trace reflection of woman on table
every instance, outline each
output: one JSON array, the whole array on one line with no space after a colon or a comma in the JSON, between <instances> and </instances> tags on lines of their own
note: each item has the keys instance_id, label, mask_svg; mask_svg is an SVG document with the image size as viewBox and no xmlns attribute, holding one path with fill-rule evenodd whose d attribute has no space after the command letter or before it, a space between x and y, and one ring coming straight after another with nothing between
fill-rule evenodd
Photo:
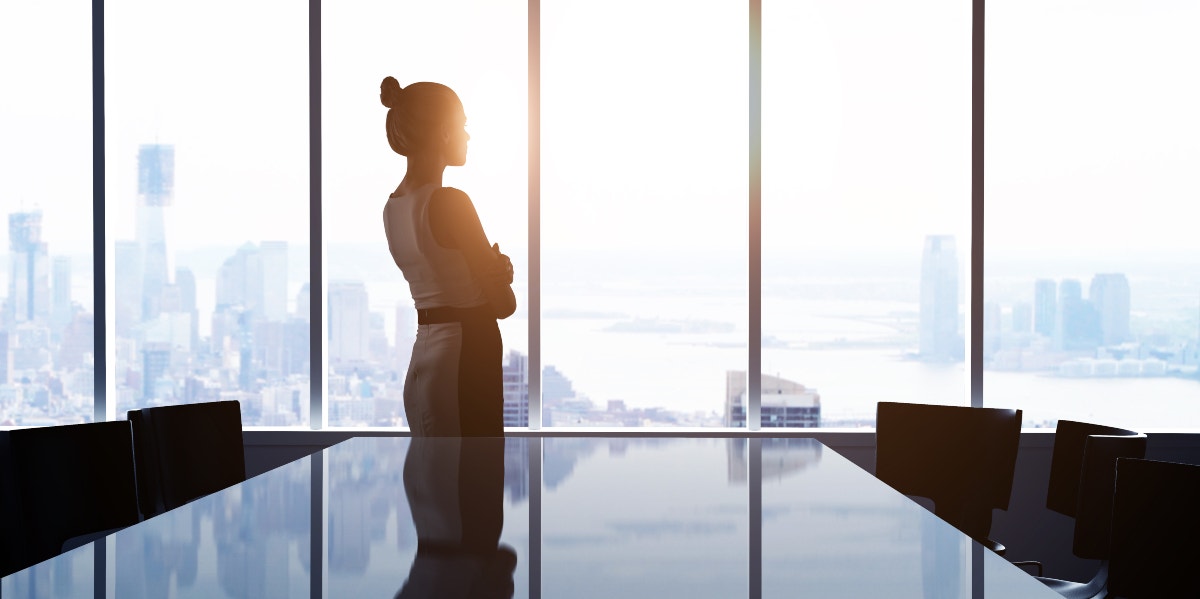
<instances>
[{"instance_id":1,"label":"reflection of woman on table","mask_svg":"<svg viewBox=\"0 0 1200 599\"><path fill-rule=\"evenodd\" d=\"M418 538L418 549L407 580L394 597L398 599L511 598L514 590L513 573L517 557L511 548L499 544L503 523L504 442L501 438L431 438L413 437L404 466L404 484Z\"/></svg>"},{"instance_id":2,"label":"reflection of woman on table","mask_svg":"<svg viewBox=\"0 0 1200 599\"><path fill-rule=\"evenodd\" d=\"M392 150L408 159L405 176L384 206L383 221L391 255L409 284L418 317L418 329L404 388L404 405L410 428L415 436L502 436L502 342L496 320L510 316L517 308L512 288L512 262L494 245L489 244L471 199L461 190L441 186L445 167L465 165L467 146L466 117L456 93L442 84L422 82L403 88L389 76L381 83L381 100L388 109L385 132Z\"/></svg>"}]
</instances>

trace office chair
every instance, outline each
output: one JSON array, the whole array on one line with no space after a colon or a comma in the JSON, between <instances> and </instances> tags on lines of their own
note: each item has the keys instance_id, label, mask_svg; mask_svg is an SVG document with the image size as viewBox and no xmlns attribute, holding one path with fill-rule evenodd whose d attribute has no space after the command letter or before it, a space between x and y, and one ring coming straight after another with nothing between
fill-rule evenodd
<instances>
[{"instance_id":1,"label":"office chair","mask_svg":"<svg viewBox=\"0 0 1200 599\"><path fill-rule=\"evenodd\" d=\"M5 513L5 518L18 521L8 530L17 537L11 541L19 550L10 554L5 573L26 568L139 521L130 426L126 421L94 423L13 430L6 433L13 488L7 502L14 511Z\"/></svg>"},{"instance_id":2,"label":"office chair","mask_svg":"<svg viewBox=\"0 0 1200 599\"><path fill-rule=\"evenodd\" d=\"M139 500L144 517L148 518L243 481L246 477L239 401L220 401L129 410L127 417L132 428Z\"/></svg>"},{"instance_id":3,"label":"office chair","mask_svg":"<svg viewBox=\"0 0 1200 599\"><path fill-rule=\"evenodd\" d=\"M1040 564L1036 562L1013 562L1019 565L1038 565L1040 581L1068 599L1089 599L1104 591L1107 585L1114 486L1117 459L1127 457L1140 458L1145 456L1147 435L1123 429L1060 419L1056 430L1046 505L1049 509L1075 519L1072 553L1080 558L1101 560L1100 566L1091 580L1082 583L1040 576Z\"/></svg>"},{"instance_id":4,"label":"office chair","mask_svg":"<svg viewBox=\"0 0 1200 599\"><path fill-rule=\"evenodd\" d=\"M1200 576L1195 569L1200 560L1200 546L1196 539L1200 526L1200 466L1131 458L1117 459L1108 584L1109 596L1131 599L1200 597Z\"/></svg>"},{"instance_id":5,"label":"office chair","mask_svg":"<svg viewBox=\"0 0 1200 599\"><path fill-rule=\"evenodd\" d=\"M881 402L877 404L876 477L904 494L928 498L934 502L934 513L994 552L1003 555L1006 550L1003 545L988 538L994 509L1007 509L1012 488L1022 415L1020 410Z\"/></svg>"}]
</instances>

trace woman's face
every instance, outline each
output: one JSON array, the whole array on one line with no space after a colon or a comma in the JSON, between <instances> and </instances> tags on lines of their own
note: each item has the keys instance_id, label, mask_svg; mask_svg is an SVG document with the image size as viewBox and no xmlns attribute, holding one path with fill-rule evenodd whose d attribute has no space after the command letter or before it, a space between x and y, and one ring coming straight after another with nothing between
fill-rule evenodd
<instances>
[{"instance_id":1,"label":"woman's face","mask_svg":"<svg viewBox=\"0 0 1200 599\"><path fill-rule=\"evenodd\" d=\"M444 134L444 157L448 166L460 166L465 165L468 141L470 137L465 128L466 124L465 114L460 108L455 115L451 117Z\"/></svg>"}]
</instances>

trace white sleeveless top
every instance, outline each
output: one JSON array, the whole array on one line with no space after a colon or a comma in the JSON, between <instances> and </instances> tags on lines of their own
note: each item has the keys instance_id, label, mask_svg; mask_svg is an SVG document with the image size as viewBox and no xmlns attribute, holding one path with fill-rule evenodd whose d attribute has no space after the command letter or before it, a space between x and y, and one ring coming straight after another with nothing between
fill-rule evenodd
<instances>
[{"instance_id":1,"label":"white sleeveless top","mask_svg":"<svg viewBox=\"0 0 1200 599\"><path fill-rule=\"evenodd\" d=\"M469 308L486 303L486 296L471 274L460 250L444 248L436 241L429 223L429 203L438 186L430 184L421 187L405 195L389 197L383 212L385 232L392 257L408 282L415 307L419 309L442 307Z\"/></svg>"}]
</instances>

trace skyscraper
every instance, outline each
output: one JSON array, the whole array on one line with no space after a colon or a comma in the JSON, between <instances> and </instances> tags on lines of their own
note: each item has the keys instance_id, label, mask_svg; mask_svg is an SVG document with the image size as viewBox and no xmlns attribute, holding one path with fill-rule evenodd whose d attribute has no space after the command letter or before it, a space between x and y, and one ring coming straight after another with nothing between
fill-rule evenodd
<instances>
[{"instance_id":1,"label":"skyscraper","mask_svg":"<svg viewBox=\"0 0 1200 599\"><path fill-rule=\"evenodd\" d=\"M369 354L369 338L370 328L367 289L362 281L334 281L329 284L328 299L329 329L329 357L331 366L335 365L365 361Z\"/></svg>"},{"instance_id":2,"label":"skyscraper","mask_svg":"<svg viewBox=\"0 0 1200 599\"><path fill-rule=\"evenodd\" d=\"M1054 338L1056 329L1056 319L1058 311L1057 297L1057 284L1054 280L1046 279L1039 279L1035 283L1034 328L1035 332L1049 338Z\"/></svg>"},{"instance_id":3,"label":"skyscraper","mask_svg":"<svg viewBox=\"0 0 1200 599\"><path fill-rule=\"evenodd\" d=\"M61 335L62 331L72 319L71 308L71 263L70 258L63 256L55 256L52 262L53 279L52 284L52 310L51 319L54 325L53 332L56 337Z\"/></svg>"},{"instance_id":4,"label":"skyscraper","mask_svg":"<svg viewBox=\"0 0 1200 599\"><path fill-rule=\"evenodd\" d=\"M395 346L392 358L394 370L402 375L406 372L411 358L412 350L415 339L415 312L412 306L405 302L398 302L396 308L395 331L394 330Z\"/></svg>"},{"instance_id":5,"label":"skyscraper","mask_svg":"<svg viewBox=\"0 0 1200 599\"><path fill-rule=\"evenodd\" d=\"M8 314L6 314L9 324L46 320L50 311L50 277L47 244L41 240L42 212L37 210L31 212L9 213L10 262L8 294Z\"/></svg>"},{"instance_id":6,"label":"skyscraper","mask_svg":"<svg viewBox=\"0 0 1200 599\"><path fill-rule=\"evenodd\" d=\"M138 166L137 240L142 259L142 310L140 320L148 320L157 317L160 310L161 296L164 288L168 283L168 257L165 227L165 209L172 204L174 175L174 149L172 145L144 144L139 147Z\"/></svg>"},{"instance_id":7,"label":"skyscraper","mask_svg":"<svg viewBox=\"0 0 1200 599\"><path fill-rule=\"evenodd\" d=\"M1089 292L1089 300L1095 308L1099 322L1100 342L1105 345L1118 344L1130 340L1130 286L1124 274L1116 273L1096 274L1091 281Z\"/></svg>"},{"instance_id":8,"label":"skyscraper","mask_svg":"<svg viewBox=\"0 0 1200 599\"><path fill-rule=\"evenodd\" d=\"M529 418L529 385L527 357L518 351L510 350L508 357L503 366L503 426L524 427L528 426Z\"/></svg>"},{"instance_id":9,"label":"skyscraper","mask_svg":"<svg viewBox=\"0 0 1200 599\"><path fill-rule=\"evenodd\" d=\"M258 247L248 242L237 249L234 255L226 259L218 270L216 285L216 308L238 306L251 313L254 319L262 318L263 312L264 297L263 288L263 270L262 257Z\"/></svg>"},{"instance_id":10,"label":"skyscraper","mask_svg":"<svg viewBox=\"0 0 1200 599\"><path fill-rule=\"evenodd\" d=\"M175 268L175 285L178 289L180 301L179 310L190 315L191 327L191 348L200 348L200 343L198 327L199 317L197 306L196 281L193 272L187 268Z\"/></svg>"},{"instance_id":11,"label":"skyscraper","mask_svg":"<svg viewBox=\"0 0 1200 599\"><path fill-rule=\"evenodd\" d=\"M287 276L288 262L287 258L288 248L286 241L263 241L260 245L263 301L262 314L267 321L274 322L282 322L286 320L287 314Z\"/></svg>"},{"instance_id":12,"label":"skyscraper","mask_svg":"<svg viewBox=\"0 0 1200 599\"><path fill-rule=\"evenodd\" d=\"M1056 349L1067 351L1083 351L1093 349L1099 344L1099 320L1094 307L1090 302L1083 299L1081 282L1074 279L1064 279L1059 286L1058 311L1055 330L1054 343Z\"/></svg>"},{"instance_id":13,"label":"skyscraper","mask_svg":"<svg viewBox=\"0 0 1200 599\"><path fill-rule=\"evenodd\" d=\"M1019 302L1013 305L1012 312L1012 331L1016 333L1028 333L1032 331L1034 319L1032 306L1026 302Z\"/></svg>"},{"instance_id":14,"label":"skyscraper","mask_svg":"<svg viewBox=\"0 0 1200 599\"><path fill-rule=\"evenodd\" d=\"M966 353L958 335L958 266L954 237L946 235L928 235L925 241L922 264L920 296L919 349L921 357L928 360L945 360L961 358Z\"/></svg>"},{"instance_id":15,"label":"skyscraper","mask_svg":"<svg viewBox=\"0 0 1200 599\"><path fill-rule=\"evenodd\" d=\"M134 335L134 328L142 322L142 269L141 250L137 241L116 241L114 245L115 279L115 304L116 332L119 337L131 339Z\"/></svg>"}]
</instances>

